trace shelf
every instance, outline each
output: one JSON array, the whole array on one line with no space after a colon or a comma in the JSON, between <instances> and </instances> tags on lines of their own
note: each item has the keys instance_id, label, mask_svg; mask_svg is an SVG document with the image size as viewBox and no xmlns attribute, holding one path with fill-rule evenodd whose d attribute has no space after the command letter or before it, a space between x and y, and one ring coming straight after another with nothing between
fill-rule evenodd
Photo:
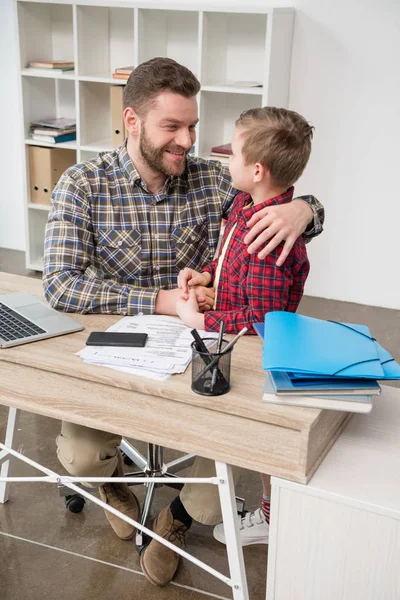
<instances>
[{"instance_id":1,"label":"shelf","mask_svg":"<svg viewBox=\"0 0 400 600\"><path fill-rule=\"evenodd\" d=\"M39 204L29 203L28 206L29 209L37 210L42 211L49 212L51 206L47 205L43 205Z\"/></svg>"},{"instance_id":2,"label":"shelf","mask_svg":"<svg viewBox=\"0 0 400 600\"><path fill-rule=\"evenodd\" d=\"M125 85L127 80L116 79L112 78L111 72L109 73L104 73L96 75L84 76L79 76L77 80L84 82L105 83L115 85Z\"/></svg>"},{"instance_id":3,"label":"shelf","mask_svg":"<svg viewBox=\"0 0 400 600\"><path fill-rule=\"evenodd\" d=\"M78 146L76 141L73 141L61 143L54 144L56 143L49 143L35 140L28 138L26 139L25 140L25 144L28 145L38 146L43 147L58 148L71 149L76 150Z\"/></svg>"},{"instance_id":4,"label":"shelf","mask_svg":"<svg viewBox=\"0 0 400 600\"><path fill-rule=\"evenodd\" d=\"M263 96L263 87L237 87L226 85L207 85L201 87L201 91L206 92L236 94L259 95Z\"/></svg>"},{"instance_id":5,"label":"shelf","mask_svg":"<svg viewBox=\"0 0 400 600\"><path fill-rule=\"evenodd\" d=\"M24 134L22 142L27 158L27 191L24 205L27 216L27 266L36 270L42 270L44 231L49 209L48 205L31 202L46 202L47 196L39 197L31 184L30 169L35 163L31 155L61 155L67 150L78 163L93 160L99 152L111 151L121 143L123 102L120 96L127 80L113 79L112 74L118 67L134 66L157 56L168 57L189 68L201 82L201 90L198 96L200 117L194 155L227 164L225 157L210 157L211 147L231 141L235 122L243 110L264 105L287 106L289 87L293 32L293 9L267 6L263 0L244 0L234 3L223 0L171 0L167 2L159 0L14 0L17 5ZM77 140L58 144L40 142L30 139L30 123L41 119L59 117L76 119ZM74 60L76 70L62 72L26 67L32 60ZM234 85L236 83L259 82L263 87ZM64 149L63 153L47 152L48 148ZM47 149L32 152L32 145ZM59 175L58 170L51 182L52 187Z\"/></svg>"},{"instance_id":6,"label":"shelf","mask_svg":"<svg viewBox=\"0 0 400 600\"><path fill-rule=\"evenodd\" d=\"M22 76L35 77L55 79L61 79L74 80L76 75L73 72L69 71L64 72L54 71L50 69L46 70L47 69L43 69L25 68L27 69L22 69L21 74Z\"/></svg>"},{"instance_id":7,"label":"shelf","mask_svg":"<svg viewBox=\"0 0 400 600\"><path fill-rule=\"evenodd\" d=\"M105 139L93 142L87 143L86 144L81 146L79 150L86 152L99 152L110 151L114 149L112 142L110 138L106 139Z\"/></svg>"}]
</instances>

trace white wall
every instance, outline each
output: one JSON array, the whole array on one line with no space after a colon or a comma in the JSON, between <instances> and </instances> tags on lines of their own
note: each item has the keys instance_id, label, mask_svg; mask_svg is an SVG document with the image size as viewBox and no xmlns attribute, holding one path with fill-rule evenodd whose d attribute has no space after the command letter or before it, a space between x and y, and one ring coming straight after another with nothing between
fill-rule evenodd
<instances>
[{"instance_id":1,"label":"white wall","mask_svg":"<svg viewBox=\"0 0 400 600\"><path fill-rule=\"evenodd\" d=\"M400 123L400 4L397 0L365 1L349 0L298 0L297 7L292 66L290 106L315 123L315 134L311 161L297 189L314 193L326 207L326 231L308 247L312 268L305 293L312 295L400 309L399 245L400 229L400 195L398 190Z\"/></svg>"},{"instance_id":2,"label":"white wall","mask_svg":"<svg viewBox=\"0 0 400 600\"><path fill-rule=\"evenodd\" d=\"M0 155L0 172L1 176L0 197L0 247L4 247L21 250L25 250L25 221L23 205L24 179L21 162L21 153L20 142L22 138L22 130L20 120L18 83L19 69L17 58L16 23L14 0L0 0L0 70L1 74L0 99L1 130Z\"/></svg>"},{"instance_id":3,"label":"white wall","mask_svg":"<svg viewBox=\"0 0 400 600\"><path fill-rule=\"evenodd\" d=\"M292 3L296 9L290 101L290 106L311 120L316 127L312 157L306 172L296 188L299 193L313 193L325 204L327 216L325 232L309 246L312 268L306 290L311 295L400 309L400 286L398 273L400 200L397 188L398 156L397 143L400 137L400 69L398 63L400 52L400 4L397 0L365 1L349 0L298 0ZM3 177L0 198L0 246L24 249L24 224L22 201L23 181L20 163L17 79L17 64L14 47L13 0L0 0L0 66L7 77L2 77L2 92L0 96L0 113L3 117L0 155ZM278 0L275 5L286 4Z\"/></svg>"}]
</instances>

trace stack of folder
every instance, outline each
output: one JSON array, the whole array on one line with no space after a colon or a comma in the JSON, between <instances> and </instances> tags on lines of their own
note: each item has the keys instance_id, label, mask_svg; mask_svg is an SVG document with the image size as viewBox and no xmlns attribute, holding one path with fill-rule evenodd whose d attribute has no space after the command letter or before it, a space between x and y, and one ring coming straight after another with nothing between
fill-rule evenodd
<instances>
[{"instance_id":1,"label":"stack of folder","mask_svg":"<svg viewBox=\"0 0 400 600\"><path fill-rule=\"evenodd\" d=\"M400 366L384 348L372 337L368 327L364 325L326 321L292 313L277 311L266 314L264 323L259 323L254 326L258 334L264 339L263 354L263 367L267 372L262 402L332 409L368 413L372 407L372 397L380 394L379 380L400 380Z\"/></svg>"}]
</instances>

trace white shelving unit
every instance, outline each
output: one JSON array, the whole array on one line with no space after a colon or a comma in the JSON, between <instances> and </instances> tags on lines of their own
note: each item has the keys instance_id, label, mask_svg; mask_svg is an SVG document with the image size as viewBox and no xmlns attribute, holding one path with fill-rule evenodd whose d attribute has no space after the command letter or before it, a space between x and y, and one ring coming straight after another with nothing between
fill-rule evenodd
<instances>
[{"instance_id":1,"label":"white shelving unit","mask_svg":"<svg viewBox=\"0 0 400 600\"><path fill-rule=\"evenodd\" d=\"M65 0L16 0L19 34L22 108L24 129L23 158L27 175L26 196L27 268L42 270L44 230L49 207L32 203L30 197L29 167L27 149L28 145L53 146L32 141L29 137L29 123L35 119L60 116L75 118L77 122L77 140L56 146L76 150L76 162L87 161L99 152L112 149L110 94L110 85L124 85L124 81L112 79L112 72L118 67L138 64L155 56L167 56L185 65L195 73L202 85L199 96L200 120L194 154L207 157L212 146L230 142L235 121L244 109L266 105L287 106L288 98L294 12L292 8L274 8L261 1L231 3L229 7L223 2L204 0L196 5L188 2L107 0L82 0L76 3ZM75 60L74 72L58 73L26 68L30 60ZM243 86L243 82L259 82L259 87Z\"/></svg>"}]
</instances>

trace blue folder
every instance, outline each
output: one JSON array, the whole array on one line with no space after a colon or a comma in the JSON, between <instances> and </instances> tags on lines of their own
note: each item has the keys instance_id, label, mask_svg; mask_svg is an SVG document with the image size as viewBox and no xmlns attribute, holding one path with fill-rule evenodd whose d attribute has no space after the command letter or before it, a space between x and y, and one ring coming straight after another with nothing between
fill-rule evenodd
<instances>
[{"instance_id":1,"label":"blue folder","mask_svg":"<svg viewBox=\"0 0 400 600\"><path fill-rule=\"evenodd\" d=\"M325 321L287 312L278 311L267 313L264 326L264 338L269 342L264 344L263 355L263 366L265 370L288 371L299 377L316 376L357 377L379 379L400 379L400 366L380 344L373 339L367 326ZM254 327L258 334L263 324L255 324Z\"/></svg>"}]
</instances>

